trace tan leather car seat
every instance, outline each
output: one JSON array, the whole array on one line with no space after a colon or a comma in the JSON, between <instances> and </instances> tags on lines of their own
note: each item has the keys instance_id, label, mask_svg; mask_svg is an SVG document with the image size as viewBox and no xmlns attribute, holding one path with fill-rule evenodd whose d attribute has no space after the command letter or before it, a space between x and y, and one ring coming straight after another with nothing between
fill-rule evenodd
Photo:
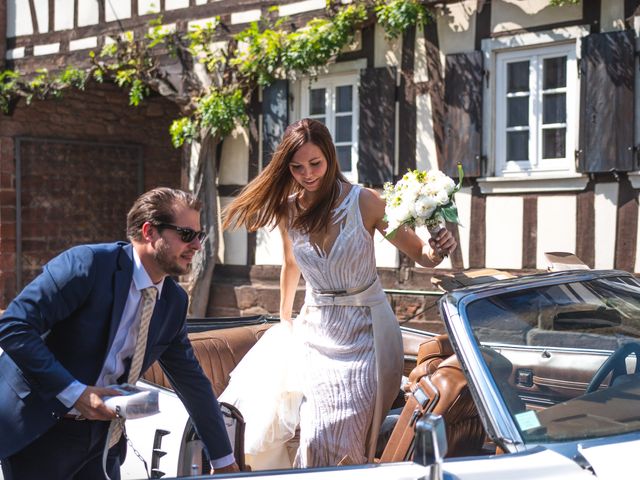
<instances>
[{"instance_id":1,"label":"tan leather car seat","mask_svg":"<svg viewBox=\"0 0 640 480\"><path fill-rule=\"evenodd\" d=\"M419 345L416 365L409 375L409 382L407 385L408 392L408 386L414 383L424 376L433 374L442 361L454 354L454 353L447 334L441 334Z\"/></svg>"},{"instance_id":2,"label":"tan leather car seat","mask_svg":"<svg viewBox=\"0 0 640 480\"><path fill-rule=\"evenodd\" d=\"M418 363L410 375L409 389L427 375L438 393L429 404L427 411L443 415L447 431L448 449L447 457L480 454L485 437L484 429L469 390L466 378L458 360L454 354L447 335L439 335L428 340L419 346ZM412 446L406 442L406 429L415 427L406 420L411 419L413 412L403 411L380 460L386 462L402 461L410 458ZM414 407L408 402L405 409Z\"/></svg>"},{"instance_id":3,"label":"tan leather car seat","mask_svg":"<svg viewBox=\"0 0 640 480\"><path fill-rule=\"evenodd\" d=\"M189 338L196 356L205 374L210 381L216 396L220 395L229 382L229 374L243 357L262 335L272 324L259 324L232 328L213 330L189 334ZM172 387L157 361L144 373L143 378L152 383L171 389Z\"/></svg>"}]
</instances>

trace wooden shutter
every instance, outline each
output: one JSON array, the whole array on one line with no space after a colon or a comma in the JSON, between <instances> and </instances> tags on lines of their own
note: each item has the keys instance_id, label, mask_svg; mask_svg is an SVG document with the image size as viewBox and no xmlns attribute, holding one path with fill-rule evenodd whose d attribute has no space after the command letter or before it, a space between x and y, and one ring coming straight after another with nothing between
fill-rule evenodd
<instances>
[{"instance_id":1,"label":"wooden shutter","mask_svg":"<svg viewBox=\"0 0 640 480\"><path fill-rule=\"evenodd\" d=\"M264 166L268 164L275 149L281 140L289 121L288 116L288 80L276 80L274 83L264 88L262 98L262 113L263 117L262 134L262 165Z\"/></svg>"},{"instance_id":2,"label":"wooden shutter","mask_svg":"<svg viewBox=\"0 0 640 480\"><path fill-rule=\"evenodd\" d=\"M579 169L584 172L635 171L634 152L634 45L635 41L633 30L592 34L582 39L582 58L580 68L581 78L582 104L580 136Z\"/></svg>"},{"instance_id":3,"label":"wooden shutter","mask_svg":"<svg viewBox=\"0 0 640 480\"><path fill-rule=\"evenodd\" d=\"M441 168L447 175L457 177L457 162L461 163L463 167L465 176L476 177L483 175L481 167L482 127L482 94L484 69L482 52L475 51L467 53L447 55L445 71L445 106L444 151Z\"/></svg>"},{"instance_id":4,"label":"wooden shutter","mask_svg":"<svg viewBox=\"0 0 640 480\"><path fill-rule=\"evenodd\" d=\"M361 70L359 93L359 134L358 179L359 183L374 186L380 186L387 181L392 181L394 160L395 132L396 80L396 69L392 67L383 67L379 68L369 68Z\"/></svg>"}]
</instances>

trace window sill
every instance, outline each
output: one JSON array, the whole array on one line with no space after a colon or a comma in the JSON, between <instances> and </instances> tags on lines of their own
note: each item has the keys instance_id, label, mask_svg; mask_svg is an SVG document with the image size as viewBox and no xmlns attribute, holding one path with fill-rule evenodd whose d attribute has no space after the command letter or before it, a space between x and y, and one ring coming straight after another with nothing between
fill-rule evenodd
<instances>
[{"instance_id":1,"label":"window sill","mask_svg":"<svg viewBox=\"0 0 640 480\"><path fill-rule=\"evenodd\" d=\"M550 192L581 191L585 189L589 179L587 175L577 174L564 174L560 175L556 175L521 177L489 177L479 178L477 182L483 194L532 193L537 192L543 193ZM638 180L640 183L640 175Z\"/></svg>"}]
</instances>

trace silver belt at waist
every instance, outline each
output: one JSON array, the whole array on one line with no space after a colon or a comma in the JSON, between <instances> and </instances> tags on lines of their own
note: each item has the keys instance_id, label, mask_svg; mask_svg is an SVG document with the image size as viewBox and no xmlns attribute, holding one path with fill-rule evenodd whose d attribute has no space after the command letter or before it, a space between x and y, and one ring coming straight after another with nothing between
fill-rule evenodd
<instances>
[{"instance_id":1,"label":"silver belt at waist","mask_svg":"<svg viewBox=\"0 0 640 480\"><path fill-rule=\"evenodd\" d=\"M354 295L360 294L368 289L375 283L377 279L371 283L367 285L359 287L334 290L310 289L314 296L321 297L338 297Z\"/></svg>"}]
</instances>

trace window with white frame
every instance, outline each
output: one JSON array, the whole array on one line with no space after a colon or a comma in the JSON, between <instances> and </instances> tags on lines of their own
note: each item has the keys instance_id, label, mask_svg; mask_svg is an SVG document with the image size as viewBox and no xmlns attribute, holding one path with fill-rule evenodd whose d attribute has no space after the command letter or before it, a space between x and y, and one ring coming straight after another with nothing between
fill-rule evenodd
<instances>
[{"instance_id":1,"label":"window with white frame","mask_svg":"<svg viewBox=\"0 0 640 480\"><path fill-rule=\"evenodd\" d=\"M348 179L357 182L357 170L358 148L357 138L358 116L358 76L354 74L325 77L314 80L309 80L303 84L301 104L302 116L319 120L326 125L332 136L336 147L336 151L341 170Z\"/></svg>"},{"instance_id":2,"label":"window with white frame","mask_svg":"<svg viewBox=\"0 0 640 480\"><path fill-rule=\"evenodd\" d=\"M495 106L496 110L495 153L497 176L514 176L535 174L570 173L575 171L574 153L576 146L578 99L576 55L576 42L558 45L513 51L499 52L496 56L496 79Z\"/></svg>"}]
</instances>

